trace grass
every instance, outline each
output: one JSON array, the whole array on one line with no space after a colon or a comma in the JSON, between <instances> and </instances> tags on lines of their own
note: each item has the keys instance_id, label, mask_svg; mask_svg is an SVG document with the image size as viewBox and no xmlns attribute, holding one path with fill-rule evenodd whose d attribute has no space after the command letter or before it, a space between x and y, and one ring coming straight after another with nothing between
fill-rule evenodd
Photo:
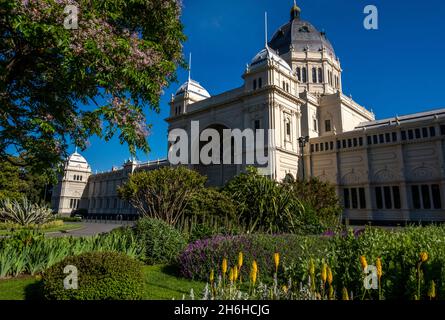
<instances>
[{"instance_id":1,"label":"grass","mask_svg":"<svg viewBox=\"0 0 445 320\"><path fill-rule=\"evenodd\" d=\"M44 229L40 229L40 231L44 233L59 232L63 232L76 229L82 228L82 224L68 223L70 224L65 223L64 225L56 227L52 227ZM0 236L10 235L12 232L9 230L0 230Z\"/></svg>"},{"instance_id":2,"label":"grass","mask_svg":"<svg viewBox=\"0 0 445 320\"><path fill-rule=\"evenodd\" d=\"M24 276L16 278L5 280L0 280L0 300L24 300L31 297L35 295L38 285L41 282L34 277L30 276Z\"/></svg>"},{"instance_id":3,"label":"grass","mask_svg":"<svg viewBox=\"0 0 445 320\"><path fill-rule=\"evenodd\" d=\"M147 300L169 300L173 299L180 300L185 294L186 299L189 298L190 290L193 288L195 294L195 298L198 299L202 297L202 293L205 286L205 283L193 281L175 276L176 272L177 271L169 267L161 266L144 266L145 282L145 294L144 298Z\"/></svg>"},{"instance_id":4,"label":"grass","mask_svg":"<svg viewBox=\"0 0 445 320\"><path fill-rule=\"evenodd\" d=\"M189 297L190 291L193 287L196 299L201 298L202 292L205 286L202 282L191 281L186 279L180 278L176 276L176 271L170 267L162 266L144 266L145 284L145 290L144 299L149 300L170 300L174 299L179 300L185 295L186 299ZM40 282L35 277L27 276L5 280L0 280L0 300L20 300L31 299L36 296Z\"/></svg>"}]
</instances>

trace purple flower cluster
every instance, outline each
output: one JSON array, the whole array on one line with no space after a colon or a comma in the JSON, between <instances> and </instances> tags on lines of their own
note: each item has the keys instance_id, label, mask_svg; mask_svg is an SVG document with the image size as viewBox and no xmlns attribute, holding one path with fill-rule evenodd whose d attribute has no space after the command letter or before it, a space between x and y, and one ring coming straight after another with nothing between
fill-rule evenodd
<instances>
[{"instance_id":1,"label":"purple flower cluster","mask_svg":"<svg viewBox=\"0 0 445 320\"><path fill-rule=\"evenodd\" d=\"M274 272L273 254L279 251L283 262L287 260L297 258L299 254L299 237L294 235L242 235L238 236L217 236L213 238L197 241L188 245L180 255L179 260L181 275L187 278L194 279L207 280L212 268L217 276L221 274L221 264L223 259L227 257L229 268L236 265L239 252L243 252L244 260L243 266L241 269L241 274L244 279L248 278L251 265L254 260L257 261L260 277L272 277Z\"/></svg>"}]
</instances>

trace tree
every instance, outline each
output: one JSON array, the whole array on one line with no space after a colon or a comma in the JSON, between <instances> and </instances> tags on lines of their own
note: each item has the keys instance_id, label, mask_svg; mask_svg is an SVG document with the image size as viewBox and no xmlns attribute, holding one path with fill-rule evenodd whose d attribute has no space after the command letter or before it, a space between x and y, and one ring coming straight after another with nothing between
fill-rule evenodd
<instances>
[{"instance_id":1,"label":"tree","mask_svg":"<svg viewBox=\"0 0 445 320\"><path fill-rule=\"evenodd\" d=\"M121 143L127 142L132 155L138 148L148 153L149 147L146 138L150 128L143 111L148 107L158 112L160 96L163 89L175 79L177 65L184 65L181 50L185 38L180 20L180 0L5 0L0 2L0 159L19 166L30 166L39 170L56 166L66 154L69 141L84 149L90 136L96 135L107 140L118 134ZM17 163L9 156L21 154L23 162Z\"/></svg>"},{"instance_id":2,"label":"tree","mask_svg":"<svg viewBox=\"0 0 445 320\"><path fill-rule=\"evenodd\" d=\"M140 215L162 220L174 226L184 213L185 209L195 194L203 189L207 178L194 171L181 166L182 167L166 167L151 171L140 171L132 174L127 182L118 189L119 195L137 209Z\"/></svg>"},{"instance_id":3,"label":"tree","mask_svg":"<svg viewBox=\"0 0 445 320\"><path fill-rule=\"evenodd\" d=\"M0 161L0 199L11 199L18 200L25 196L32 202L37 203L47 199L47 192L52 181L50 179L47 175L34 173L29 167L18 167L11 164L11 162L21 162L20 158L15 158L10 161Z\"/></svg>"}]
</instances>

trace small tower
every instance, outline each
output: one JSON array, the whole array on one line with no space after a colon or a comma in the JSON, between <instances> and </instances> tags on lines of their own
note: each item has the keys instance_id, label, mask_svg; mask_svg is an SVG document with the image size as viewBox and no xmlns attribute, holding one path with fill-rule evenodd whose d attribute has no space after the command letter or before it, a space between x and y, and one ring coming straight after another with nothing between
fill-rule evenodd
<instances>
[{"instance_id":1,"label":"small tower","mask_svg":"<svg viewBox=\"0 0 445 320\"><path fill-rule=\"evenodd\" d=\"M54 189L52 200L52 206L54 211L61 215L68 216L82 210L87 210L88 206L88 201L86 196L88 180L91 174L91 169L85 158L78 153L76 148L76 150L73 154L69 156L64 165L63 172L59 178L58 183Z\"/></svg>"},{"instance_id":2,"label":"small tower","mask_svg":"<svg viewBox=\"0 0 445 320\"><path fill-rule=\"evenodd\" d=\"M265 41L264 48L257 54L255 56L247 66L243 78L245 82L245 91L250 92L260 90L267 86L274 86L282 89L288 93L296 95L298 94L298 82L295 73L287 62L279 56L277 52L268 46L267 17L267 12L265 15Z\"/></svg>"},{"instance_id":3,"label":"small tower","mask_svg":"<svg viewBox=\"0 0 445 320\"><path fill-rule=\"evenodd\" d=\"M189 64L189 69L188 80L182 85L180 87L172 98L170 103L171 109L170 113L170 117L180 116L180 115L188 112L188 106L196 102L204 100L211 97L207 90L198 83L198 82L191 79L191 55L190 53Z\"/></svg>"}]
</instances>

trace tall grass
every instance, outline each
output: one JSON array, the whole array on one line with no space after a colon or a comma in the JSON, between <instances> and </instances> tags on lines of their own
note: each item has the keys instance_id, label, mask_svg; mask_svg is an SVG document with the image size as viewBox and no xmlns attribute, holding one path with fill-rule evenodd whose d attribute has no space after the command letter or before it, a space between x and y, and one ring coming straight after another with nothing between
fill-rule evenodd
<instances>
[{"instance_id":1,"label":"tall grass","mask_svg":"<svg viewBox=\"0 0 445 320\"><path fill-rule=\"evenodd\" d=\"M86 252L97 251L102 251L121 252L137 259L142 259L143 252L140 246L134 237L130 234L123 234L113 233L91 237L83 238L75 238L71 237L59 238L46 238L42 237L37 233L29 233L25 234L20 232L9 238L0 240L0 278L16 276L23 274L28 274L33 275L41 272L71 255L78 255Z\"/></svg>"}]
</instances>

